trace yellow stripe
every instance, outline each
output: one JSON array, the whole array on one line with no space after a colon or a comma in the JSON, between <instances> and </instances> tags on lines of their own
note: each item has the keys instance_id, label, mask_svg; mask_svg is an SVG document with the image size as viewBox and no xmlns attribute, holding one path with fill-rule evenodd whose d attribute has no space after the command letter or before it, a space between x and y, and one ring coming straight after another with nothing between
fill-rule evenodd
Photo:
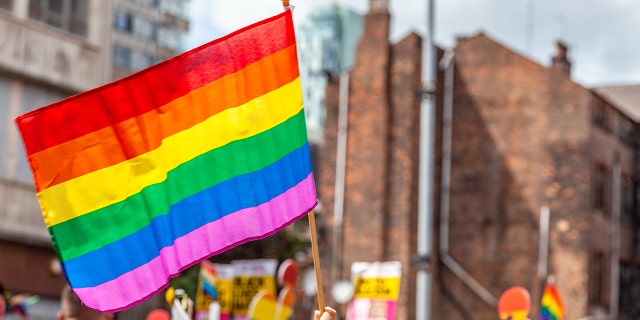
<instances>
[{"instance_id":1,"label":"yellow stripe","mask_svg":"<svg viewBox=\"0 0 640 320\"><path fill-rule=\"evenodd\" d=\"M542 301L542 305L547 307L551 312L552 314L557 315L562 314L563 310L562 309L555 299L551 296L543 296Z\"/></svg>"},{"instance_id":2,"label":"yellow stripe","mask_svg":"<svg viewBox=\"0 0 640 320\"><path fill-rule=\"evenodd\" d=\"M296 114L302 109L302 102L299 78L294 81L238 107L225 110L190 128L164 139L159 148L126 161L93 172L45 189L38 193L46 225L49 227L121 201L139 192L147 186L164 181L167 176L167 172L199 155L234 141L252 136L267 130ZM171 103L183 103L187 117L189 106L192 102L207 103L207 92L193 92Z\"/></svg>"}]
</instances>

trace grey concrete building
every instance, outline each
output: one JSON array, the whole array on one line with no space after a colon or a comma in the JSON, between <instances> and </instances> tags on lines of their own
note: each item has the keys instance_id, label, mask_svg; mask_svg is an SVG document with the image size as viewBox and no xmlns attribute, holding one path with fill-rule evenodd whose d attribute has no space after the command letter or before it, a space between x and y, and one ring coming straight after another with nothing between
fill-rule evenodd
<instances>
[{"instance_id":1,"label":"grey concrete building","mask_svg":"<svg viewBox=\"0 0 640 320\"><path fill-rule=\"evenodd\" d=\"M57 310L57 297L64 282L59 269L34 191L31 175L17 130L13 123L15 117L26 112L104 83L111 79L111 15L104 12L111 12L112 3L108 1L73 1L2 0L0 4L0 104L0 198L0 282L9 292L38 294L42 301L32 310L34 319L54 319L45 315L51 309Z\"/></svg>"},{"instance_id":2,"label":"grey concrete building","mask_svg":"<svg viewBox=\"0 0 640 320\"><path fill-rule=\"evenodd\" d=\"M37 294L41 300L30 308L30 319L55 319L58 308L58 295L65 282L51 244L34 190L31 174L17 129L13 123L15 117L37 108L130 74L178 54L184 50L184 39L188 30L187 0L0 0L0 283L7 292ZM118 315L120 319L142 319L149 308L143 308ZM9 314L6 319L17 316Z\"/></svg>"}]
</instances>

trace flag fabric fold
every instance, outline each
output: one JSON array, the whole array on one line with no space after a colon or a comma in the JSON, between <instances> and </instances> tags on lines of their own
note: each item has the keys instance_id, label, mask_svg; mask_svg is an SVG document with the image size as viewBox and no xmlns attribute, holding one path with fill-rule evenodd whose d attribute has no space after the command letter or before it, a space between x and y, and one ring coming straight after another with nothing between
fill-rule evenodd
<instances>
[{"instance_id":1,"label":"flag fabric fold","mask_svg":"<svg viewBox=\"0 0 640 320\"><path fill-rule=\"evenodd\" d=\"M317 202L306 132L293 24L290 9L280 14L254 24L128 77L41 108L16 118L31 168L45 223L70 285L87 306L105 312L125 309L164 289L170 277L210 256L240 244L269 236L311 211Z\"/></svg>"},{"instance_id":2,"label":"flag fabric fold","mask_svg":"<svg viewBox=\"0 0 640 320\"><path fill-rule=\"evenodd\" d=\"M560 296L555 287L552 283L547 283L542 296L541 305L540 320L564 320L564 307Z\"/></svg>"}]
</instances>

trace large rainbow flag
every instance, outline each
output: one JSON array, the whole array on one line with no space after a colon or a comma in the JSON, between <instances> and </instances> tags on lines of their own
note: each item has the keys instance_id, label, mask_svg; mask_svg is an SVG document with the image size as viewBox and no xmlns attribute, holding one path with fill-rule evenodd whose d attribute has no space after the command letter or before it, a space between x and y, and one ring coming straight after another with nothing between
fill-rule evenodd
<instances>
[{"instance_id":1,"label":"large rainbow flag","mask_svg":"<svg viewBox=\"0 0 640 320\"><path fill-rule=\"evenodd\" d=\"M125 309L164 289L170 277L210 256L240 244L269 236L311 211L317 203L306 132L293 25L290 9L280 14L259 22L123 79L80 94L20 116L15 120L21 132L45 222L69 283L87 306L105 312Z\"/></svg>"},{"instance_id":2,"label":"large rainbow flag","mask_svg":"<svg viewBox=\"0 0 640 320\"><path fill-rule=\"evenodd\" d=\"M564 307L561 299L555 287L552 283L547 283L544 291L542 296L541 305L540 320L564 320Z\"/></svg>"}]
</instances>

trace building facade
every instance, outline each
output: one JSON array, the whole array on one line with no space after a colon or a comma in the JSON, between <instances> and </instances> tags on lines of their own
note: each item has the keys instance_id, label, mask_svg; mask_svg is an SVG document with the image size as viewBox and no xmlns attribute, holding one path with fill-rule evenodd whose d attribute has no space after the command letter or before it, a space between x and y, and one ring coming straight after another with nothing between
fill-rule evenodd
<instances>
[{"instance_id":1,"label":"building facade","mask_svg":"<svg viewBox=\"0 0 640 320\"><path fill-rule=\"evenodd\" d=\"M189 29L188 12L188 1L184 0L114 0L114 14L112 43L113 47L113 80L117 79L143 69L172 57L186 50L185 43L186 35Z\"/></svg>"},{"instance_id":2,"label":"building facade","mask_svg":"<svg viewBox=\"0 0 640 320\"><path fill-rule=\"evenodd\" d=\"M186 17L186 1L179 0L137 1L113 0L0 0L0 104L0 210L0 285L10 294L26 293L39 295L40 301L30 308L30 319L54 319L58 310L58 296L65 282L35 195L31 174L17 129L13 122L14 118L29 111L101 85L173 56L184 50L183 39L188 28ZM145 310L135 311L117 316L121 319L138 319L146 315ZM4 318L12 319L18 315L9 314Z\"/></svg>"},{"instance_id":3,"label":"building facade","mask_svg":"<svg viewBox=\"0 0 640 320\"><path fill-rule=\"evenodd\" d=\"M110 26L111 16L102 14L111 10L111 4L107 1L72 1L5 0L0 2L0 76L0 168L0 282L8 292L37 294L42 297L39 305L33 308L32 319L46 319L47 305L53 305L53 317L57 311L57 297L64 283L34 191L31 175L19 135L13 121L16 116L104 83L110 79Z\"/></svg>"},{"instance_id":4,"label":"building facade","mask_svg":"<svg viewBox=\"0 0 640 320\"><path fill-rule=\"evenodd\" d=\"M413 319L415 312L415 300L408 297L415 292L415 267L409 262L416 251L418 162L420 94L421 44L419 35L411 34L394 44L389 43L390 16L387 1L373 1L364 19L363 34L356 50L355 61L349 77L334 77L329 80L326 97L326 121L317 177L319 198L322 206L318 214L319 238L327 242L319 246L326 287L330 288L332 283L350 279L352 262L401 261L403 271L397 319ZM341 88L345 86L341 81L348 81L348 106L345 126L339 124ZM344 174L336 174L336 169L342 162ZM341 140L346 141L343 147L338 146Z\"/></svg>"},{"instance_id":5,"label":"building facade","mask_svg":"<svg viewBox=\"0 0 640 320\"><path fill-rule=\"evenodd\" d=\"M450 62L438 71L435 98L436 114L433 204L432 253L429 260L430 286L430 319L496 319L498 298L511 286L522 286L531 293L531 318L537 318L544 284L552 278L564 302L567 320L599 315L613 319L634 319L638 317L638 191L638 102L622 106L610 90L590 90L572 81L566 45L559 43L548 67L540 65L483 34L462 38L447 53ZM364 18L364 32L357 49L354 69L350 73L347 139L343 193L336 191L341 183L336 175L339 103L337 99L340 82L333 78L327 88L327 117L317 184L322 205L317 222L326 242L322 249L325 285L348 278L352 262L398 260L403 264L403 274L397 319L414 319L416 309L426 302L415 301L418 186L421 40L414 33L394 44L388 41L390 15L384 2L371 1L369 13ZM337 211L333 204L344 206Z\"/></svg>"}]
</instances>

